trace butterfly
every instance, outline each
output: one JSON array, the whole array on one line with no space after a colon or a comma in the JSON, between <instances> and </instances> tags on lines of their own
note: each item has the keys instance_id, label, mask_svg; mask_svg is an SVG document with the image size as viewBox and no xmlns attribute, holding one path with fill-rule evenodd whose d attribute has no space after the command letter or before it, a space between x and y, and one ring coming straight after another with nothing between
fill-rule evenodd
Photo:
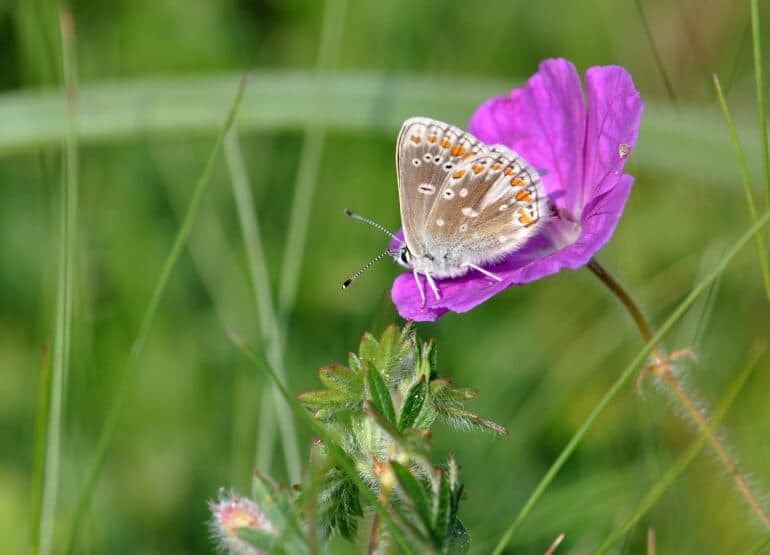
<instances>
[{"instance_id":1,"label":"butterfly","mask_svg":"<svg viewBox=\"0 0 770 555\"><path fill-rule=\"evenodd\" d=\"M424 306L426 297L420 274L424 276L435 298L442 298L436 279L453 278L475 271L497 281L503 280L485 267L499 262L539 232L549 213L549 203L538 172L513 150L501 145L487 145L462 129L431 118L413 117L405 121L398 136L396 148L397 179L404 239L398 249L385 251L345 283L344 288L373 263L384 255L391 255L398 263L412 271ZM390 232L370 220L347 211L348 215L373 225L393 236Z\"/></svg>"}]
</instances>

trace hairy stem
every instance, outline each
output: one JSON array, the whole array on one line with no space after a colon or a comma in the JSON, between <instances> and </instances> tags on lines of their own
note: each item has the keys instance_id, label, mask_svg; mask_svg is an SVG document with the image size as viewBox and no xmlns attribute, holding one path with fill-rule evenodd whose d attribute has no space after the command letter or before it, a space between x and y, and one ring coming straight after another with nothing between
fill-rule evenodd
<instances>
[{"instance_id":1,"label":"hairy stem","mask_svg":"<svg viewBox=\"0 0 770 555\"><path fill-rule=\"evenodd\" d=\"M676 355L666 356L661 348L656 346L651 353L652 365L642 372L649 372L658 377L672 392L701 431L708 439L717 455L729 473L733 478L739 490L765 528L770 529L770 517L754 493L724 444L717 436L709 424L702 408L698 406L672 372L670 362ZM593 257L588 264L588 268L616 295L632 316L644 340L648 343L654 335L650 326L639 307L630 295Z\"/></svg>"}]
</instances>

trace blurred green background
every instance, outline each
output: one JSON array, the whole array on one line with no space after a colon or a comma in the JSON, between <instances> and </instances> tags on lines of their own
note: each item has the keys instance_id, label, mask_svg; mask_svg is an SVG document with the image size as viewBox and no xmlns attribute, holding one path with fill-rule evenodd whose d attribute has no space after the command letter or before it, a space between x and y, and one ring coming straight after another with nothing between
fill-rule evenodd
<instances>
[{"instance_id":1,"label":"blurred green background","mask_svg":"<svg viewBox=\"0 0 770 555\"><path fill-rule=\"evenodd\" d=\"M762 212L767 207L761 190L748 2L680 0L640 2L671 87L668 91L636 4L598 0L591 2L292 1L79 0L70 5L75 22L80 124L79 212L71 361L65 388L60 479L53 552L63 551L78 496L134 337L218 128L245 69L254 71L236 124L261 230L273 298L285 287L284 260L300 263L296 302L287 305L286 372L293 393L318 388L317 367L344 361L366 329L377 334L397 317L388 295L398 268L385 261L343 293L339 283L386 246L386 237L341 215L346 206L395 229L399 221L393 145L401 121L412 115L427 115L464 126L476 105L525 81L544 57L566 56L582 71L592 65L621 64L630 71L646 105L638 147L625 167L637 180L616 234L598 258L633 292L654 322L659 324L750 223L735 159L710 78L717 71L740 127ZM256 345L263 344L230 178L220 154L188 245L172 275L121 415L75 551L79 553L208 553L215 550L207 535L207 503L222 485L247 493L258 439L277 426L262 394L266 382L226 337L230 327ZM582 421L642 345L624 310L587 270L567 271L522 288L510 289L468 313L417 326L421 337L437 339L440 374L480 391L470 409L510 428L504 440L438 428L434 441L435 461L454 451L468 494L460 515L472 535L474 552L487 552ZM34 444L43 346L53 341L57 283L65 112L57 3L46 0L0 2L0 513L3 553L25 552L28 548ZM612 402L509 547L509 553L542 553L558 533L567 533L559 553L587 553L603 541L696 436L664 392L647 381L640 396L630 385ZM770 328L755 246L752 242L665 342L670 349L689 347L700 353L697 362L682 365L685 379L708 407L716 403L758 339L766 339ZM740 553L763 533L721 465L705 451L614 551L643 553L647 527L656 529L659 553ZM735 456L767 502L770 485L770 364L764 355L723 425ZM286 248L297 183L309 207L305 249ZM277 435L269 473L287 480ZM770 41L770 4L763 2L764 37ZM300 427L299 442L305 457L311 437Z\"/></svg>"}]
</instances>

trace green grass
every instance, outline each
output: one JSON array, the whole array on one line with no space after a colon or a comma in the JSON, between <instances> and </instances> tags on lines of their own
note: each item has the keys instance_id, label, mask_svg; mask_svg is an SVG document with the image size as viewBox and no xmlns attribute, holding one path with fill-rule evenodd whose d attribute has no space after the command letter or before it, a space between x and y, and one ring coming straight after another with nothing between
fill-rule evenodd
<instances>
[{"instance_id":1,"label":"green grass","mask_svg":"<svg viewBox=\"0 0 770 555\"><path fill-rule=\"evenodd\" d=\"M751 20L766 38L770 23L756 1L693 14L688 4L643 4L646 28L634 4L549 2L533 5L494 0L474 17L464 4L420 2L214 2L192 8L183 2L118 1L108 10L95 1L73 4L77 35L78 101L75 120L68 120L55 3L45 1L0 7L0 261L0 425L0 535L8 552L39 552L42 442L48 394L63 401L48 414L61 425L61 448L53 466L60 479L50 538L53 553L71 546L73 552L211 552L206 505L221 485L247 494L254 466L288 484L301 474L314 431L274 410L272 384L226 337L234 329L271 362L292 394L318 388L317 367L344 362L365 329L377 333L397 318L388 293L398 269L384 261L342 293L340 283L385 246L384 237L342 216L346 206L394 229L399 223L393 148L398 125L410 115L431 115L463 126L478 103L524 82L546 56L565 55L582 70L592 65L616 63L630 70L646 104L638 145L626 166L636 183L616 233L599 257L640 302L658 330L714 268L725 266L728 247L754 223L746 213L746 193L752 193L758 220L766 203L766 144L757 115L755 68L766 71L766 42L740 49ZM473 552L490 552L524 505L530 507L505 552L542 553L560 532L567 536L557 552L593 552L623 529L617 553L645 552L647 528L654 528L659 553L741 553L768 540L716 458L689 450L699 433L680 418L670 398L647 383L641 395L621 380L635 376L629 360L643 361L637 330L589 272L580 269L509 290L468 313L417 326L421 337L436 337L440 373L480 393L469 409L510 428L510 437L474 436L439 427L432 439L436 456L453 450L468 494L459 513L472 538ZM671 326L667 347L695 349L700 357L682 368L683 377L711 407L727 393L756 342L770 335L762 261L748 248L737 253L681 323ZM770 484L769 406L770 360L763 354L721 426L741 467L766 497ZM253 73L223 156L207 158L245 69ZM725 93L745 161L739 164L710 76L714 73L730 78ZM208 189L191 219L186 215L207 161ZM41 345L51 343L51 375L41 372ZM56 368L63 343L69 343L69 371ZM71 318L56 306L71 285ZM546 488L535 489L556 460L560 468ZM590 427L580 427L597 408L603 411ZM66 286L66 259L77 257ZM334 552L359 552L335 541ZM269 358L270 346L282 355L279 364Z\"/></svg>"}]
</instances>

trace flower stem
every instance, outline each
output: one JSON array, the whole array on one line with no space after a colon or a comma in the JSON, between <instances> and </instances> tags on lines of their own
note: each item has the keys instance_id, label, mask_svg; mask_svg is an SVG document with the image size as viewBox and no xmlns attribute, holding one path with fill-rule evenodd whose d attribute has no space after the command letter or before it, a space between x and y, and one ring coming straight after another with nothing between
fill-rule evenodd
<instances>
[{"instance_id":1,"label":"flower stem","mask_svg":"<svg viewBox=\"0 0 770 555\"><path fill-rule=\"evenodd\" d=\"M770 530L770 517L759 501L723 443L717 436L709 424L702 408L698 406L672 372L670 362L677 355L665 356L661 348L656 346L651 354L653 360L651 366L642 372L650 372L661 379L679 401L700 430L708 439L717 455L729 473L733 478L739 490L765 528ZM649 342L654 336L652 329L639 307L630 295L607 271L593 258L588 262L588 267L620 300L632 316L645 342Z\"/></svg>"}]
</instances>

